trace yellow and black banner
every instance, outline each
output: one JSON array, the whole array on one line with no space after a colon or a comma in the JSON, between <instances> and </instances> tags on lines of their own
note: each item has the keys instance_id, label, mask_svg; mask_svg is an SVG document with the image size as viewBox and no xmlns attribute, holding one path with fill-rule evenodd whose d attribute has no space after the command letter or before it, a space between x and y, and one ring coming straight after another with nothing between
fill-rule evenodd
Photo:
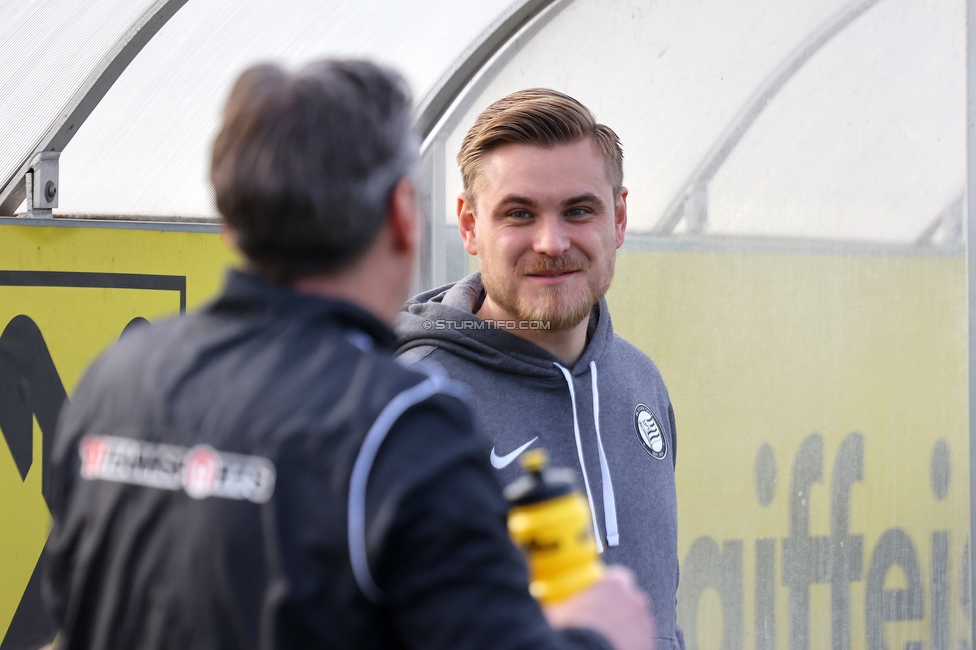
<instances>
[{"instance_id":1,"label":"yellow and black banner","mask_svg":"<svg viewBox=\"0 0 976 650\"><path fill-rule=\"evenodd\" d=\"M51 630L41 601L39 559L49 531L47 458L58 413L92 358L136 323L177 315L214 294L222 281L223 269L234 259L219 235L211 232L189 232L152 229L16 225L0 223L0 433L5 444L0 449L0 649L35 647L50 639Z\"/></svg>"},{"instance_id":2,"label":"yellow and black banner","mask_svg":"<svg viewBox=\"0 0 976 650\"><path fill-rule=\"evenodd\" d=\"M970 650L968 381L965 263L963 255L909 254L905 252L779 253L752 250L702 253L625 251L618 257L617 272L608 300L616 331L645 351L657 363L669 387L676 414L680 581L677 607L688 650ZM655 498L624 494L622 498Z\"/></svg>"},{"instance_id":3,"label":"yellow and black banner","mask_svg":"<svg viewBox=\"0 0 976 650\"><path fill-rule=\"evenodd\" d=\"M677 607L689 650L970 650L968 410L965 260L952 255L627 251L619 254L615 281L608 298L616 330L657 362L670 390L676 413L681 583ZM136 229L18 225L0 222L0 497L0 650L25 647L46 633L36 568L51 524L45 497L45 459L57 414L90 361L134 323L175 315L214 295L233 256L216 233ZM656 498L647 494L621 494L618 498Z\"/></svg>"}]
</instances>

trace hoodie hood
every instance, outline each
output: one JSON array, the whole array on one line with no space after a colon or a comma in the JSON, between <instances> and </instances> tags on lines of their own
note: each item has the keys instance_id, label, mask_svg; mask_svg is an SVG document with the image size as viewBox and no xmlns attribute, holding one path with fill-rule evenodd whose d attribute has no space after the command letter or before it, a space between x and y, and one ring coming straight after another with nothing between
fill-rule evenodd
<instances>
[{"instance_id":1,"label":"hoodie hood","mask_svg":"<svg viewBox=\"0 0 976 650\"><path fill-rule=\"evenodd\" d=\"M563 381L563 374L555 364L565 365L555 355L493 323L485 321L474 314L484 300L485 294L479 271L461 280L420 294L409 300L395 321L394 328L398 338L398 355L419 348L436 347L494 370L512 374ZM587 335L588 341L583 354L570 371L574 376L588 373L591 361L598 360L613 336L612 324L605 299L601 299L591 312Z\"/></svg>"}]
</instances>

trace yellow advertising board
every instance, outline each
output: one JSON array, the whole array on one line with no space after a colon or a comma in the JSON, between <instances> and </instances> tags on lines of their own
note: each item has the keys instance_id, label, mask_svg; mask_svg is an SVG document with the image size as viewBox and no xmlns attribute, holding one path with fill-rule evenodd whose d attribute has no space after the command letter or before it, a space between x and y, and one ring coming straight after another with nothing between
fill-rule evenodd
<instances>
[{"instance_id":1,"label":"yellow advertising board","mask_svg":"<svg viewBox=\"0 0 976 650\"><path fill-rule=\"evenodd\" d=\"M969 649L968 535L969 531L965 263L962 257L938 256L626 251L618 256L617 275L608 298L616 330L654 358L668 384L677 415L680 585L678 609L689 650L965 650ZM50 526L44 487L45 444L59 409L92 358L137 319L152 321L193 307L216 292L232 255L216 233L136 229L12 225L0 222L0 482L0 647L29 639L39 601L35 568Z\"/></svg>"},{"instance_id":2,"label":"yellow advertising board","mask_svg":"<svg viewBox=\"0 0 976 650\"><path fill-rule=\"evenodd\" d=\"M968 543L969 502L965 261L959 256L648 252L623 252L608 299L616 331L648 353L658 364L670 390L677 421L677 482L681 579L677 609L689 650L800 650L815 649L964 650L970 648Z\"/></svg>"},{"instance_id":3,"label":"yellow advertising board","mask_svg":"<svg viewBox=\"0 0 976 650\"><path fill-rule=\"evenodd\" d=\"M16 225L0 223L0 430L4 443L0 449L0 648L14 647L40 639L41 617L37 563L49 531L50 517L45 497L44 469L48 442L61 405L68 398L88 363L130 325L175 315L214 295L233 256L219 235L212 232L184 232L156 229Z\"/></svg>"}]
</instances>

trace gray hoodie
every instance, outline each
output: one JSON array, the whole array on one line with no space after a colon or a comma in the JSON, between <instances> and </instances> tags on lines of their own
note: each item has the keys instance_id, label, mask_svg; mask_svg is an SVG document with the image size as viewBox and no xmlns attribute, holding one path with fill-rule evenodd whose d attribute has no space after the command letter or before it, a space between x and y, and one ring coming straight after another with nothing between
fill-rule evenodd
<instances>
[{"instance_id":1,"label":"gray hoodie","mask_svg":"<svg viewBox=\"0 0 976 650\"><path fill-rule=\"evenodd\" d=\"M441 366L449 376L467 383L472 390L477 421L493 445L491 461L504 485L523 474L515 458L528 447L547 448L552 466L579 469L593 515L593 525L604 562L628 565L652 600L657 626L659 650L684 650L684 638L676 623L676 593L678 582L676 498L674 476L676 439L673 412L666 387L655 365L644 353L614 334L605 299L591 313L586 350L571 369L551 353L505 330L493 327L473 314L484 298L480 275L476 273L456 283L423 293L409 301L395 323L401 361Z\"/></svg>"}]
</instances>

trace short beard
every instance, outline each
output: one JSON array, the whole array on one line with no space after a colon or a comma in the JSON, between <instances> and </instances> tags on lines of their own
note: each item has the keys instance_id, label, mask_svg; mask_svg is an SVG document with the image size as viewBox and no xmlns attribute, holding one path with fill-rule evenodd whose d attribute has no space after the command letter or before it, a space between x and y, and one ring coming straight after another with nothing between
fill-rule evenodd
<instances>
[{"instance_id":1,"label":"short beard","mask_svg":"<svg viewBox=\"0 0 976 650\"><path fill-rule=\"evenodd\" d=\"M545 287L542 292L540 304L531 304L512 286L506 284L490 265L481 265L482 283L488 297L519 321L545 323L544 331L561 332L574 328L588 317L594 305L603 298L611 284L615 268L615 249L608 258L607 268L595 270L597 274L589 276L586 290L575 297L570 294L571 290L564 286ZM514 270L515 277L552 270L565 271L582 271L586 267L582 262L566 257L551 258L543 256L528 264L517 264Z\"/></svg>"}]
</instances>

